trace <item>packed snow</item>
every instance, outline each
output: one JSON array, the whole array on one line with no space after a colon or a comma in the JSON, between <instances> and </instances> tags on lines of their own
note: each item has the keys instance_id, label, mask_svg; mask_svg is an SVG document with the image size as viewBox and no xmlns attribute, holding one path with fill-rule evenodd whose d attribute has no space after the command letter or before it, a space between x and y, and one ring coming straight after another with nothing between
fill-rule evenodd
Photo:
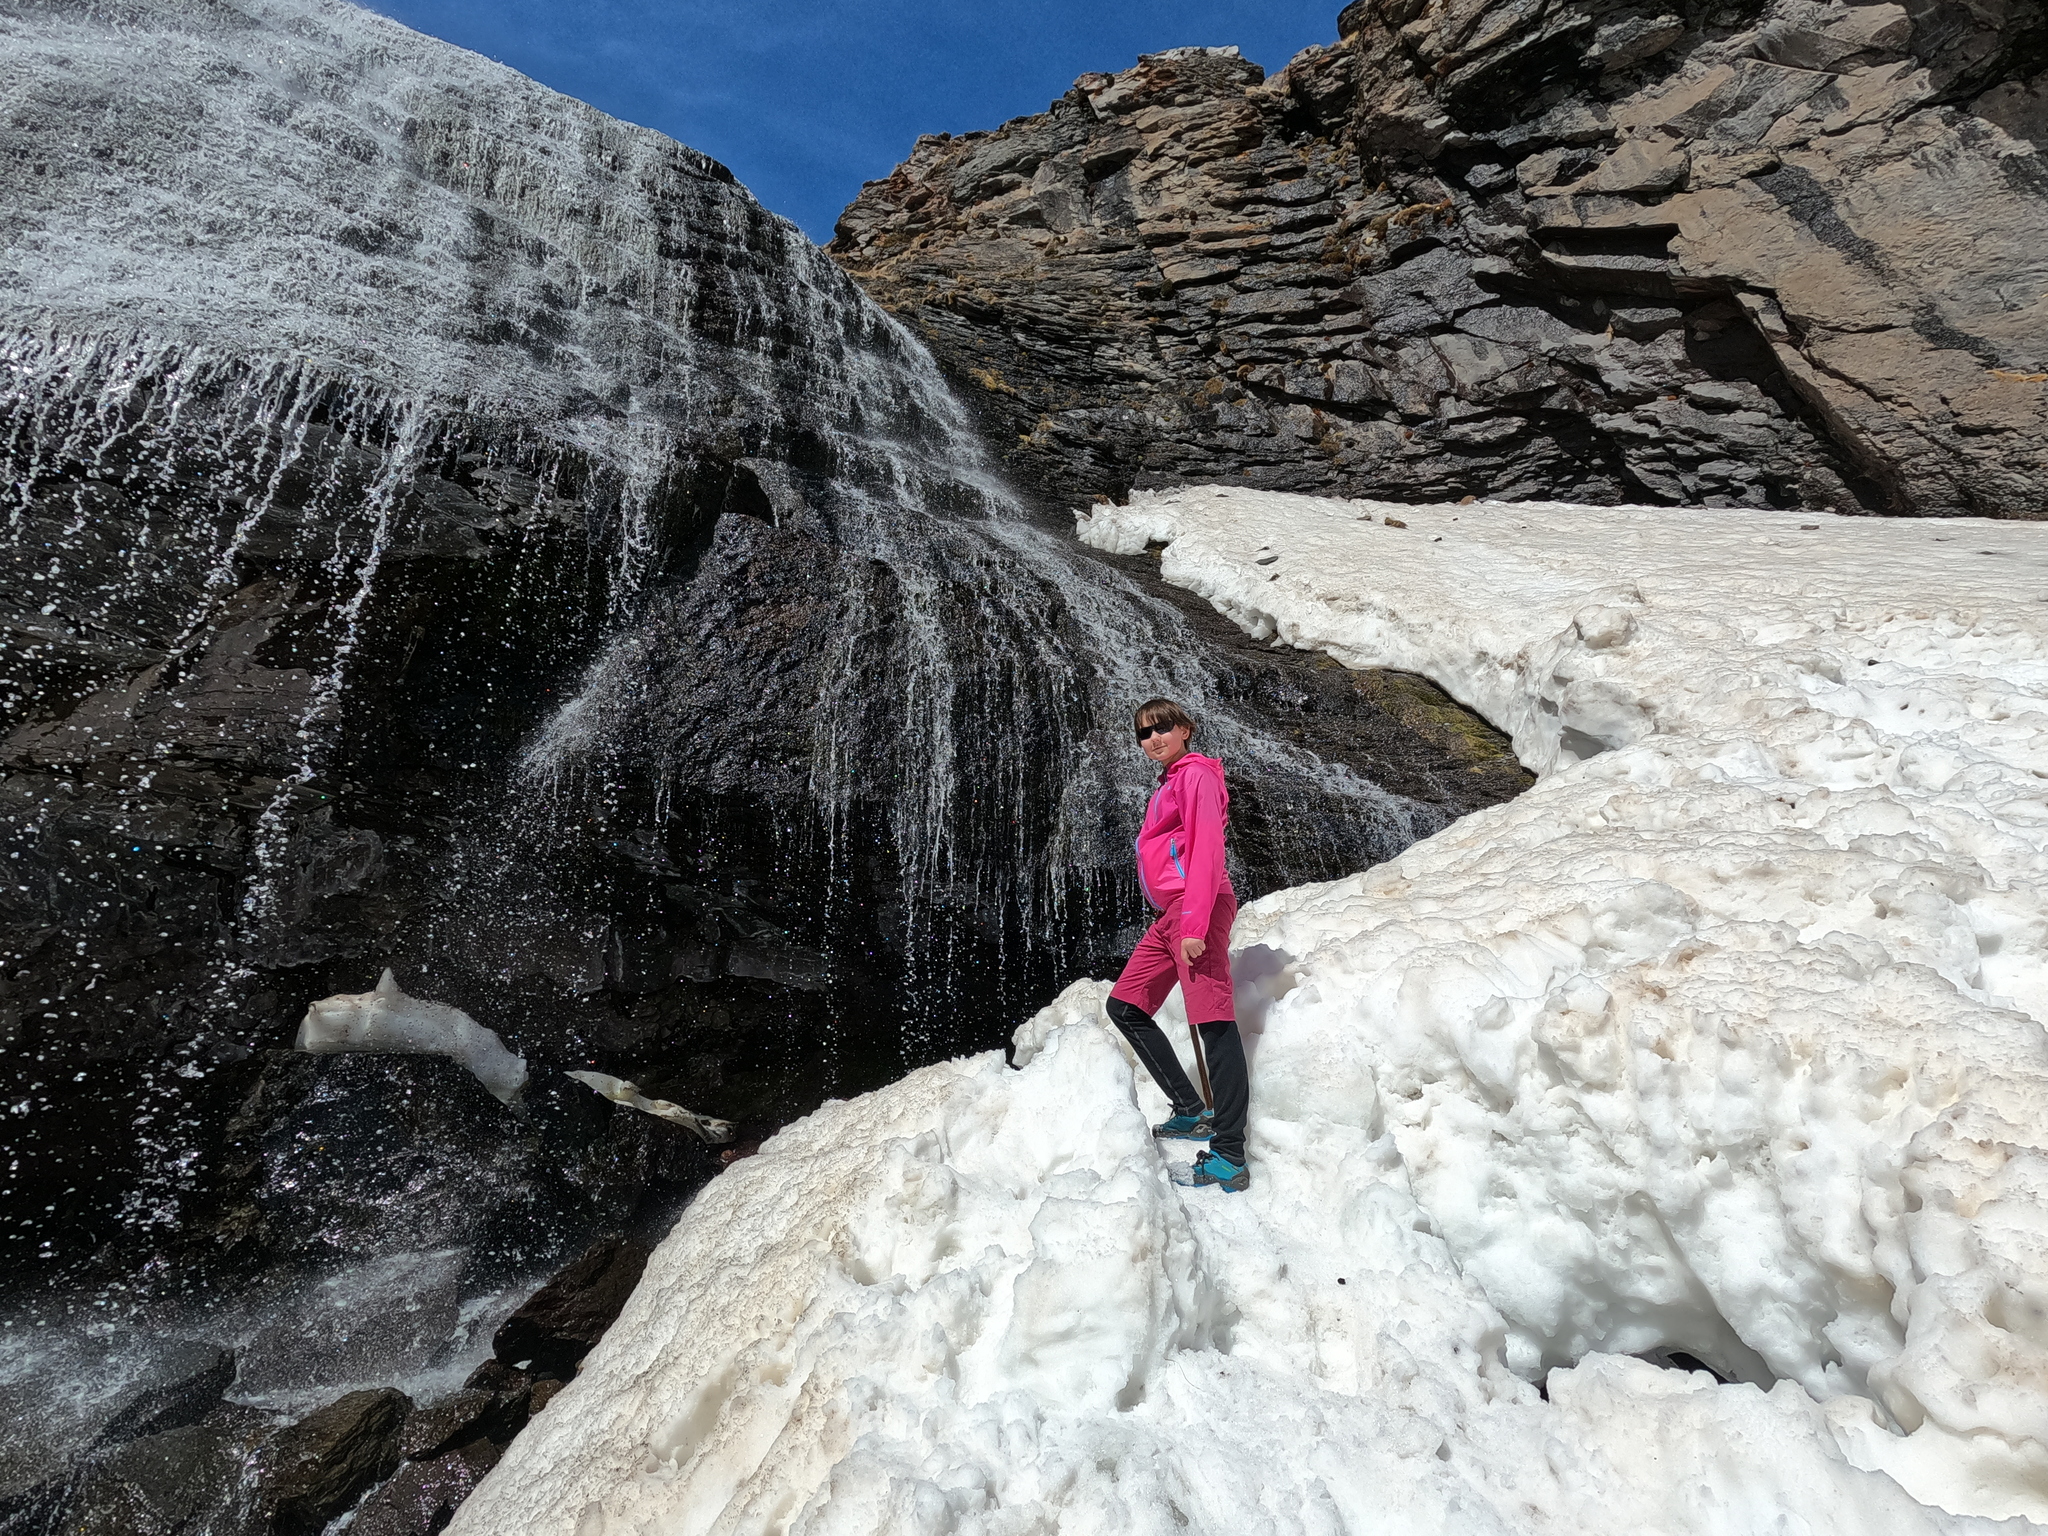
<instances>
[{"instance_id":1,"label":"packed snow","mask_svg":"<svg viewBox=\"0 0 2048 1536\"><path fill-rule=\"evenodd\" d=\"M353 1052L437 1055L464 1065L495 1097L510 1105L527 1085L526 1061L513 1053L498 1034L454 1006L413 997L403 991L387 967L372 992L336 995L311 1002L295 1039L296 1050L318 1054Z\"/></svg>"},{"instance_id":2,"label":"packed snow","mask_svg":"<svg viewBox=\"0 0 2048 1536\"><path fill-rule=\"evenodd\" d=\"M1106 982L1080 982L1016 1033L1017 1072L993 1054L939 1065L794 1125L708 1188L663 1244L619 1324L457 1516L456 1533L943 1532L1966 1532L2048 1515L2048 983L2040 890L2048 818L2048 527L1487 503L1417 509L1202 488L1095 510L1081 536L1127 554L1159 546L1163 572L1273 642L1425 673L1511 732L1538 785L1361 875L1251 903L1232 938L1253 1073L1249 1193L1177 1190L1146 1125L1166 1107L1101 1018Z\"/></svg>"}]
</instances>

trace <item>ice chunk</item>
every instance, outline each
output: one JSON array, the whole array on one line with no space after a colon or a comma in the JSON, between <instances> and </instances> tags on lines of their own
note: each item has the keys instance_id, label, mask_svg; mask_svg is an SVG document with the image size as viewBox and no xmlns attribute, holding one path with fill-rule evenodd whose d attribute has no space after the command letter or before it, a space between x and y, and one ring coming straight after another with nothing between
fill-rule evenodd
<instances>
[{"instance_id":1,"label":"ice chunk","mask_svg":"<svg viewBox=\"0 0 2048 1536\"><path fill-rule=\"evenodd\" d=\"M339 994L311 1003L295 1040L295 1049L318 1054L349 1052L439 1055L463 1064L495 1097L508 1104L514 1102L527 1082L526 1062L509 1050L498 1035L455 1007L409 996L396 983L392 970L386 967L373 991L359 994Z\"/></svg>"},{"instance_id":2,"label":"ice chunk","mask_svg":"<svg viewBox=\"0 0 2048 1536\"><path fill-rule=\"evenodd\" d=\"M567 1076L589 1087L606 1098L684 1127L709 1143L723 1143L733 1139L734 1130L731 1123L698 1115L669 1101L644 1097L633 1082L595 1071L578 1070L567 1072Z\"/></svg>"}]
</instances>

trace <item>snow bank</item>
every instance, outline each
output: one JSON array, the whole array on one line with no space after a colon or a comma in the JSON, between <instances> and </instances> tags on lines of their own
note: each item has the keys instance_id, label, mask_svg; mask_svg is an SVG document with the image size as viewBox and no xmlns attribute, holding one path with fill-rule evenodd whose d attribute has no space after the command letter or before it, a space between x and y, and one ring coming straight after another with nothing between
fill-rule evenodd
<instances>
[{"instance_id":1,"label":"snow bank","mask_svg":"<svg viewBox=\"0 0 2048 1536\"><path fill-rule=\"evenodd\" d=\"M311 1002L295 1039L296 1050L319 1054L347 1052L442 1055L466 1067L494 1096L509 1104L519 1096L527 1081L526 1061L508 1050L500 1036L453 1006L416 998L404 993L387 967L373 991L360 994L339 994Z\"/></svg>"},{"instance_id":2,"label":"snow bank","mask_svg":"<svg viewBox=\"0 0 2048 1536\"><path fill-rule=\"evenodd\" d=\"M1345 660L1420 670L1513 732L1519 755L1546 777L1524 798L1464 822L1368 875L1260 903L1238 923L1236 948L1278 958L1298 987L1270 1009L1256 1095L1265 1114L1350 1121L1392 1134L1419 1202L1508 1323L1508 1360L1524 1372L1598 1351L1685 1350L1743 1379L1791 1378L1825 1401L1845 1447L1949 1508L2048 1512L2048 1243L2040 1119L2048 1103L2048 932L2041 901L2048 759L2048 530L2026 525L1523 506L1403 508L1205 490L1105 509L1083 523L1087 541L1127 550L1163 541L1162 568L1256 633Z\"/></svg>"},{"instance_id":3,"label":"snow bank","mask_svg":"<svg viewBox=\"0 0 2048 1536\"><path fill-rule=\"evenodd\" d=\"M1252 1191L1241 1198L1171 1188L1144 1124L1164 1107L1099 1020L1103 983L1081 983L1018 1032L1019 1073L990 1057L938 1066L794 1127L707 1191L662 1247L621 1323L458 1516L457 1532L1222 1530L1534 1532L1976 1531L1986 1516L2048 1515L2048 1185L2041 862L2047 830L2048 528L1544 507L1389 508L1205 489L1097 511L1083 536L1126 551L1164 543L1163 571L1277 641L1425 672L1511 730L1539 785L1363 875L1252 904L1232 938L1253 1057ZM1682 1351L1733 1379L1659 1367Z\"/></svg>"}]
</instances>

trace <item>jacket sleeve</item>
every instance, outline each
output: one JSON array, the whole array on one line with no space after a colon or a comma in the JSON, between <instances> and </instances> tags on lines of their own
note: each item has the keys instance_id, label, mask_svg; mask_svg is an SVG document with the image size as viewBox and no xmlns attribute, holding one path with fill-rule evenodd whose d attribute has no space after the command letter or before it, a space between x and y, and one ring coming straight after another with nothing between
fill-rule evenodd
<instances>
[{"instance_id":1,"label":"jacket sleeve","mask_svg":"<svg viewBox=\"0 0 2048 1536\"><path fill-rule=\"evenodd\" d=\"M1182 936L1206 939L1224 870L1224 822L1222 784L1214 770L1203 769L1183 776L1191 780L1182 797L1182 817L1189 843L1182 911Z\"/></svg>"}]
</instances>

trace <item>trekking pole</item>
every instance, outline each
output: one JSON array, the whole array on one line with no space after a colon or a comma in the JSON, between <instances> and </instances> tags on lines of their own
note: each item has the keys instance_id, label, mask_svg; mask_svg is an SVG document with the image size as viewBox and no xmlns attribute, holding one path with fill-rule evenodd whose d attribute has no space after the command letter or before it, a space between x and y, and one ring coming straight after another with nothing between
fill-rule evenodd
<instances>
[{"instance_id":1,"label":"trekking pole","mask_svg":"<svg viewBox=\"0 0 2048 1536\"><path fill-rule=\"evenodd\" d=\"M1189 1021L1191 1043L1198 1070L1200 1085L1205 1107L1214 1112L1214 1101L1204 1051L1196 1023Z\"/></svg>"}]
</instances>

